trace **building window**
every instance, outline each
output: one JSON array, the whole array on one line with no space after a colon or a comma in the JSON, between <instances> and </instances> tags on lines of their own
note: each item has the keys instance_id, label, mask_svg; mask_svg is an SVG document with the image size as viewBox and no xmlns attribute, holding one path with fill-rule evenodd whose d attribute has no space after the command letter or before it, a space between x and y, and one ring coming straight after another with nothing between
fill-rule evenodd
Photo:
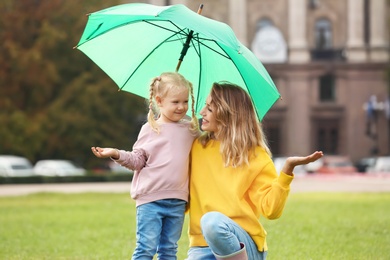
<instances>
[{"instance_id":1,"label":"building window","mask_svg":"<svg viewBox=\"0 0 390 260\"><path fill-rule=\"evenodd\" d=\"M276 156L282 155L280 145L282 141L281 138L281 130L280 126L277 122L269 121L268 120L267 125L264 129L264 131L267 137L268 141L269 147L273 155Z\"/></svg>"},{"instance_id":2,"label":"building window","mask_svg":"<svg viewBox=\"0 0 390 260\"><path fill-rule=\"evenodd\" d=\"M309 0L309 7L310 9L314 9L318 8L319 4L319 0Z\"/></svg>"},{"instance_id":3,"label":"building window","mask_svg":"<svg viewBox=\"0 0 390 260\"><path fill-rule=\"evenodd\" d=\"M327 154L337 154L340 152L339 149L339 124L338 120L318 120L317 125L316 141L316 145L317 149L322 151Z\"/></svg>"},{"instance_id":4,"label":"building window","mask_svg":"<svg viewBox=\"0 0 390 260\"><path fill-rule=\"evenodd\" d=\"M328 49L332 48L332 30L330 21L327 19L324 18L317 20L315 24L315 45L316 49L322 50L324 49Z\"/></svg>"},{"instance_id":5,"label":"building window","mask_svg":"<svg viewBox=\"0 0 390 260\"><path fill-rule=\"evenodd\" d=\"M367 46L370 44L370 0L364 0L364 41Z\"/></svg>"},{"instance_id":6,"label":"building window","mask_svg":"<svg viewBox=\"0 0 390 260\"><path fill-rule=\"evenodd\" d=\"M319 82L319 100L322 102L331 102L335 101L336 97L335 96L335 79L334 75L328 74L325 75L320 77Z\"/></svg>"}]
</instances>

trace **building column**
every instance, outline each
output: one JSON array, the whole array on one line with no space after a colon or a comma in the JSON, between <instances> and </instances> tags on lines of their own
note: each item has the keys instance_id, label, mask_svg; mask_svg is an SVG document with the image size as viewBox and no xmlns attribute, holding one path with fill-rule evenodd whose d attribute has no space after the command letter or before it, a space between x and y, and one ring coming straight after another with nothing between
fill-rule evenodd
<instances>
[{"instance_id":1,"label":"building column","mask_svg":"<svg viewBox=\"0 0 390 260\"><path fill-rule=\"evenodd\" d=\"M149 0L149 4L160 6L162 6L166 5L167 1L166 3L166 0Z\"/></svg>"},{"instance_id":2,"label":"building column","mask_svg":"<svg viewBox=\"0 0 390 260\"><path fill-rule=\"evenodd\" d=\"M247 1L245 0L238 1L236 0L229 0L229 24L233 30L237 37L240 42L244 45L248 47L247 42Z\"/></svg>"},{"instance_id":3,"label":"building column","mask_svg":"<svg viewBox=\"0 0 390 260\"><path fill-rule=\"evenodd\" d=\"M387 62L389 59L389 46L385 36L389 34L386 30L386 0L371 0L370 3L370 61L379 62Z\"/></svg>"},{"instance_id":4,"label":"building column","mask_svg":"<svg viewBox=\"0 0 390 260\"><path fill-rule=\"evenodd\" d=\"M290 74L287 78L287 82L286 89L288 89L286 99L288 102L288 108L286 112L286 125L288 126L286 144L286 154L291 155L305 155L311 153L311 145L310 119L310 108L311 104L310 99L310 82L308 78L309 76L304 72L297 72L299 73L294 75Z\"/></svg>"},{"instance_id":5,"label":"building column","mask_svg":"<svg viewBox=\"0 0 390 260\"><path fill-rule=\"evenodd\" d=\"M347 48L347 57L348 61L353 62L366 62L367 56L364 41L364 19L363 15L364 7L364 0L348 0L348 37L346 46Z\"/></svg>"},{"instance_id":6,"label":"building column","mask_svg":"<svg viewBox=\"0 0 390 260\"><path fill-rule=\"evenodd\" d=\"M289 48L289 63L307 63L310 59L308 48L306 30L306 10L307 8L305 0L289 0L289 15L288 13L289 25L288 29L289 31L289 42L288 40Z\"/></svg>"}]
</instances>

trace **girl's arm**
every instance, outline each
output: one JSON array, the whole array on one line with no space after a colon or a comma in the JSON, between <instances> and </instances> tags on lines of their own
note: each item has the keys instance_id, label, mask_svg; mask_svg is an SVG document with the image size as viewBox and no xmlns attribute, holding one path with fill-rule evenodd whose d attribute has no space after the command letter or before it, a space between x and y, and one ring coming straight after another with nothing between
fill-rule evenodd
<instances>
[{"instance_id":1,"label":"girl's arm","mask_svg":"<svg viewBox=\"0 0 390 260\"><path fill-rule=\"evenodd\" d=\"M110 158L122 166L123 166L131 170L138 170L142 169L145 165L148 158L145 151L141 149L137 149L132 151L132 152L121 150L120 152L118 149L114 148L108 148L92 147L91 149L95 156L99 158Z\"/></svg>"},{"instance_id":2,"label":"girl's arm","mask_svg":"<svg viewBox=\"0 0 390 260\"><path fill-rule=\"evenodd\" d=\"M108 148L92 147L91 149L95 156L99 158L107 158L111 157L112 159L117 160L119 159L119 153L118 149L112 148Z\"/></svg>"}]
</instances>

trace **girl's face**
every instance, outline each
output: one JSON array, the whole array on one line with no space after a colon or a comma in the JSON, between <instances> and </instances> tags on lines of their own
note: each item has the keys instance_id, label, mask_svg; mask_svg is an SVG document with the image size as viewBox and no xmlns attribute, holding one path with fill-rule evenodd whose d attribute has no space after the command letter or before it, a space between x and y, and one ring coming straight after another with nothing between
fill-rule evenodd
<instances>
[{"instance_id":1,"label":"girl's face","mask_svg":"<svg viewBox=\"0 0 390 260\"><path fill-rule=\"evenodd\" d=\"M167 123L177 122L185 116L188 109L188 101L189 93L188 89L183 88L177 91L170 91L167 96L163 98L156 96L156 100L160 110L161 115L157 122Z\"/></svg>"},{"instance_id":2,"label":"girl's face","mask_svg":"<svg viewBox=\"0 0 390 260\"><path fill-rule=\"evenodd\" d=\"M216 117L215 112L216 114L215 108L211 103L211 98L212 97L208 96L205 107L200 111L200 114L202 117L201 129L204 131L212 132L216 133L217 131L217 124Z\"/></svg>"}]
</instances>

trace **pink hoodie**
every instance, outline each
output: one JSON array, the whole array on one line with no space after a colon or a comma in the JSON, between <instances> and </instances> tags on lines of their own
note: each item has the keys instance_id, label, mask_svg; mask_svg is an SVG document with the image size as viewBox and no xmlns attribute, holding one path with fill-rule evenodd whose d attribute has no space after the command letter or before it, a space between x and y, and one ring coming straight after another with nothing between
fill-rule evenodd
<instances>
[{"instance_id":1,"label":"pink hoodie","mask_svg":"<svg viewBox=\"0 0 390 260\"><path fill-rule=\"evenodd\" d=\"M134 145L132 152L120 150L120 157L116 162L125 167L134 170L134 174L131 185L131 196L136 202L136 206L157 200L173 198L188 201L189 155L193 142L198 133L191 132L189 121L184 121L177 123L165 123L160 125L160 133L158 134L153 130L148 123L142 126L138 139Z\"/></svg>"}]
</instances>

